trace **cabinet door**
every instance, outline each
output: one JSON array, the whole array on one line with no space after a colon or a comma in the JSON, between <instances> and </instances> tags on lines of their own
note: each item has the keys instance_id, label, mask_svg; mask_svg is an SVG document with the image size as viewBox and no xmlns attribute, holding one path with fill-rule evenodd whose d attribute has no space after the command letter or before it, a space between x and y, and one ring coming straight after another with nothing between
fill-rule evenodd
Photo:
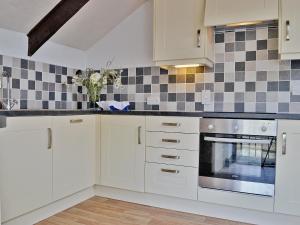
<instances>
[{"instance_id":1,"label":"cabinet door","mask_svg":"<svg viewBox=\"0 0 300 225\"><path fill-rule=\"evenodd\" d=\"M101 185L108 186L136 191L144 192L144 176L145 154L145 117L135 116L102 116L101 119Z\"/></svg>"},{"instance_id":2,"label":"cabinet door","mask_svg":"<svg viewBox=\"0 0 300 225\"><path fill-rule=\"evenodd\" d=\"M278 126L277 151L277 167L276 171L275 202L275 211L281 213L290 214L300 216L300 193L299 189L300 185L300 179L298 179L299 175L300 167L299 161L300 157L300 152L299 148L300 142L300 121L294 121L290 120L288 121L282 120L284 121L279 121Z\"/></svg>"},{"instance_id":3,"label":"cabinet door","mask_svg":"<svg viewBox=\"0 0 300 225\"><path fill-rule=\"evenodd\" d=\"M299 58L300 50L300 44L299 40L300 36L300 31L299 27L300 21L300 16L299 12L300 2L299 0L281 0L280 7L280 19L279 23L280 29L280 53L283 54L292 54L288 57L282 57L283 59L287 58L291 59L295 58ZM296 53L298 53L298 56L291 56Z\"/></svg>"},{"instance_id":4,"label":"cabinet door","mask_svg":"<svg viewBox=\"0 0 300 225\"><path fill-rule=\"evenodd\" d=\"M206 0L205 21L205 26L213 26L244 22L248 22L257 21L278 19L278 0L250 0L252 1L246 0Z\"/></svg>"},{"instance_id":5,"label":"cabinet door","mask_svg":"<svg viewBox=\"0 0 300 225\"><path fill-rule=\"evenodd\" d=\"M54 199L56 200L75 193L86 188L93 186L95 182L94 179L94 164L96 149L96 142L95 138L96 130L95 126L96 122L96 116L64 116L62 117L55 117L53 120L53 189Z\"/></svg>"},{"instance_id":6,"label":"cabinet door","mask_svg":"<svg viewBox=\"0 0 300 225\"><path fill-rule=\"evenodd\" d=\"M48 130L51 126L51 119L46 117L40 118L8 118L7 124L7 128L0 129L0 193L2 215L2 221L6 221L41 207L51 202L52 198L52 150L48 148Z\"/></svg>"},{"instance_id":7,"label":"cabinet door","mask_svg":"<svg viewBox=\"0 0 300 225\"><path fill-rule=\"evenodd\" d=\"M190 59L200 58L204 56L204 44L199 47L197 46L198 36L198 29L200 32L201 43L203 43L205 34L203 23L204 19L204 9L205 7L204 0L155 0L154 11L154 57L155 61L173 60Z\"/></svg>"}]
</instances>

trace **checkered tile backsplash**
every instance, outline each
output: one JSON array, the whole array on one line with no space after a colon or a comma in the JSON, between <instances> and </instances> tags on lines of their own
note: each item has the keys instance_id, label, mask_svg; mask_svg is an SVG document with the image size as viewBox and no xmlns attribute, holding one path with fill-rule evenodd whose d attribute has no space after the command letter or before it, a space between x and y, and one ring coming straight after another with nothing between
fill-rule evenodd
<instances>
[{"instance_id":1,"label":"checkered tile backsplash","mask_svg":"<svg viewBox=\"0 0 300 225\"><path fill-rule=\"evenodd\" d=\"M87 108L87 97L85 89L72 84L72 76L75 74L76 70L74 69L32 61L0 55L0 72L5 71L12 75L11 82L11 94L12 98L17 100L18 104L14 106L14 109L78 109L76 108L83 109ZM3 79L3 93L0 94L1 99L7 99L7 84L5 76Z\"/></svg>"},{"instance_id":2,"label":"checkered tile backsplash","mask_svg":"<svg viewBox=\"0 0 300 225\"><path fill-rule=\"evenodd\" d=\"M225 28L216 28L215 35L215 64L213 69L205 67L182 69L164 69L157 67L144 67L123 69L122 76L122 88L116 89L113 85L109 85L102 91L101 100L129 101L133 110L178 111L192 112L197 111L236 112L300 113L300 60L284 61L278 60L278 25L273 23L257 26L231 29ZM65 109L87 108L87 97L85 89L71 84L71 77L75 73L74 69L67 68L3 56L0 56L0 69L12 71L13 76L12 87L12 96L20 101L17 108L26 109ZM202 95L204 90L210 90L211 104L202 104ZM147 98L151 96L156 96L161 102L156 105L147 105Z\"/></svg>"},{"instance_id":3,"label":"checkered tile backsplash","mask_svg":"<svg viewBox=\"0 0 300 225\"><path fill-rule=\"evenodd\" d=\"M214 69L203 67L187 69L174 69L166 70L155 67L149 68L134 68L124 70L122 76L123 88L116 90L111 86L104 90L102 96L102 100L127 100L131 102L132 109L141 110L182 111L190 112L199 111L232 112L237 112L300 113L300 60L284 61L278 60L278 25L275 23L257 26L232 29L224 28L216 28L215 35L215 62ZM211 97L211 104L202 104L202 94L204 90L209 90ZM156 96L160 98L160 105L147 105L147 99L150 96Z\"/></svg>"}]
</instances>

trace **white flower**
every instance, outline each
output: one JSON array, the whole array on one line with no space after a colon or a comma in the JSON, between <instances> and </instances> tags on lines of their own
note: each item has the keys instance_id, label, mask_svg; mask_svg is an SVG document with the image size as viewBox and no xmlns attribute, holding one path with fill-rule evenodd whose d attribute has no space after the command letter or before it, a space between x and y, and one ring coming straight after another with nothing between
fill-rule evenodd
<instances>
[{"instance_id":1,"label":"white flower","mask_svg":"<svg viewBox=\"0 0 300 225\"><path fill-rule=\"evenodd\" d=\"M91 81L95 84L98 83L101 78L101 74L99 73L93 73L90 77Z\"/></svg>"},{"instance_id":2,"label":"white flower","mask_svg":"<svg viewBox=\"0 0 300 225\"><path fill-rule=\"evenodd\" d=\"M114 84L115 88L119 88L121 85L121 78L119 77L115 80Z\"/></svg>"}]
</instances>

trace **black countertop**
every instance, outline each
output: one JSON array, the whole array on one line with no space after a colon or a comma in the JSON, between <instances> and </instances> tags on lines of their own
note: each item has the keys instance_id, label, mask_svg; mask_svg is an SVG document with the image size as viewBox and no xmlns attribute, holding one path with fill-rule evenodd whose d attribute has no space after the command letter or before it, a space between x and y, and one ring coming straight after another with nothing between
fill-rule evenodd
<instances>
[{"instance_id":1,"label":"black countertop","mask_svg":"<svg viewBox=\"0 0 300 225\"><path fill-rule=\"evenodd\" d=\"M0 110L0 116L14 117L33 116L56 116L79 115L90 115L94 114L105 115L134 115L147 116L145 115L152 116L174 116L195 117L218 118L229 118L250 119L289 119L300 120L300 114L280 114L258 113L238 113L216 112L169 112L147 111L140 111L120 112L116 112L93 110L14 110L10 111Z\"/></svg>"}]
</instances>

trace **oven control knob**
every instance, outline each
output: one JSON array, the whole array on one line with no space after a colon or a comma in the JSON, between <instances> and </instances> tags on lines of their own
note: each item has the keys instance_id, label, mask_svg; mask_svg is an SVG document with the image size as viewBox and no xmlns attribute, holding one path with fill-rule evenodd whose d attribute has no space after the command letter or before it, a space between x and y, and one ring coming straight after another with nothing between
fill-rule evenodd
<instances>
[{"instance_id":1,"label":"oven control knob","mask_svg":"<svg viewBox=\"0 0 300 225\"><path fill-rule=\"evenodd\" d=\"M262 126L261 129L262 132L266 132L268 130L267 126Z\"/></svg>"},{"instance_id":2,"label":"oven control knob","mask_svg":"<svg viewBox=\"0 0 300 225\"><path fill-rule=\"evenodd\" d=\"M234 125L234 130L235 132L239 131L239 126L237 124L235 127Z\"/></svg>"},{"instance_id":3,"label":"oven control knob","mask_svg":"<svg viewBox=\"0 0 300 225\"><path fill-rule=\"evenodd\" d=\"M209 126L208 124L208 130L213 130L214 129L214 125L210 124Z\"/></svg>"}]
</instances>

